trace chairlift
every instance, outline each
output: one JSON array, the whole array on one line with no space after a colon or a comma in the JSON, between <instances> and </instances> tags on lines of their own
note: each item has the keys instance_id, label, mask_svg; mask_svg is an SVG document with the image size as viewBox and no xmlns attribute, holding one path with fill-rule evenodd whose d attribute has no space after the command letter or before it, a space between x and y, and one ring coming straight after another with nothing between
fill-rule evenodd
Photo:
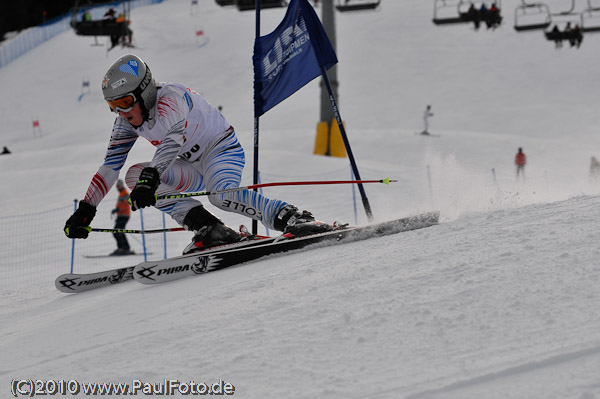
<instances>
[{"instance_id":1,"label":"chairlift","mask_svg":"<svg viewBox=\"0 0 600 399\"><path fill-rule=\"evenodd\" d=\"M563 16L567 16L566 17L575 15L574 11L575 7L575 0L571 0L571 8L567 10L559 12L560 13L553 13L550 15L559 17Z\"/></svg>"},{"instance_id":2,"label":"chairlift","mask_svg":"<svg viewBox=\"0 0 600 399\"><path fill-rule=\"evenodd\" d=\"M550 8L544 3L528 3L524 0L522 0L522 4L516 7L515 12L514 29L519 32L537 30L545 30L551 23L551 15Z\"/></svg>"},{"instance_id":3,"label":"chairlift","mask_svg":"<svg viewBox=\"0 0 600 399\"><path fill-rule=\"evenodd\" d=\"M485 23L490 27L494 27L500 25L502 18L500 14L502 8L500 0L480 1L476 3L472 0L459 0L459 2L447 0L435 0L434 5L434 14L433 23L437 25L441 25L463 23L475 23L477 30L480 23ZM493 4L497 7L497 11L489 11L481 12L481 6L487 3Z\"/></svg>"},{"instance_id":4,"label":"chairlift","mask_svg":"<svg viewBox=\"0 0 600 399\"><path fill-rule=\"evenodd\" d=\"M379 7L381 0L337 0L336 9L341 12L348 11L355 11L374 10Z\"/></svg>"},{"instance_id":5,"label":"chairlift","mask_svg":"<svg viewBox=\"0 0 600 399\"><path fill-rule=\"evenodd\" d=\"M586 33L593 32L600 32L600 6L595 7L591 5L591 0L588 0L588 7L581 14L581 21L582 25L581 27L581 31Z\"/></svg>"},{"instance_id":6,"label":"chairlift","mask_svg":"<svg viewBox=\"0 0 600 399\"><path fill-rule=\"evenodd\" d=\"M216 4L218 4L220 6L227 6L234 5L234 0L215 0Z\"/></svg>"},{"instance_id":7,"label":"chairlift","mask_svg":"<svg viewBox=\"0 0 600 399\"><path fill-rule=\"evenodd\" d=\"M480 1L475 3L471 0L469 0L469 6L467 10L459 9L460 17L467 22L472 22L476 24L476 28L478 28L479 24L484 22L489 26L487 27L498 26L501 24L503 18L500 14L502 9L501 0L493 0L489 1L490 7L489 9L485 1ZM481 8L484 4L487 10L482 13ZM492 4L497 8L494 12L490 9ZM470 8L472 4L473 9Z\"/></svg>"},{"instance_id":8,"label":"chairlift","mask_svg":"<svg viewBox=\"0 0 600 399\"><path fill-rule=\"evenodd\" d=\"M434 8L433 23L437 25L444 25L462 23L470 22L462 16L467 14L467 11L469 6L469 2L465 0L434 0Z\"/></svg>"},{"instance_id":9,"label":"chairlift","mask_svg":"<svg viewBox=\"0 0 600 399\"><path fill-rule=\"evenodd\" d=\"M582 29L576 30L571 29L570 31L566 31L566 26L561 29L558 24L555 24L553 29L544 31L544 34L546 39L550 41L555 41L555 42L564 40L569 41L578 41L580 44L583 38L583 33ZM569 25L569 22L561 22L561 24Z\"/></svg>"},{"instance_id":10,"label":"chairlift","mask_svg":"<svg viewBox=\"0 0 600 399\"><path fill-rule=\"evenodd\" d=\"M287 7L287 0L261 0L261 9ZM255 10L256 8L255 4L255 0L234 0L234 4L235 4L239 11L244 11Z\"/></svg>"},{"instance_id":11,"label":"chairlift","mask_svg":"<svg viewBox=\"0 0 600 399\"><path fill-rule=\"evenodd\" d=\"M548 27L544 32L546 39L550 41L565 40L569 40L573 39L573 35L577 35L581 36L583 32L582 28L583 24L583 14L574 12L575 4L575 0L572 0L572 4L570 9L557 13L551 13L552 18L551 22L552 28ZM567 25L573 27L578 26L580 30L579 32L566 32Z\"/></svg>"},{"instance_id":12,"label":"chairlift","mask_svg":"<svg viewBox=\"0 0 600 399\"><path fill-rule=\"evenodd\" d=\"M73 11L70 23L76 34L80 36L94 36L95 43L92 46L103 46L97 40L97 36L115 36L122 37L130 34L129 25L129 21L130 7L129 0L123 2L123 13L124 17L122 21L112 21L103 19L97 20L89 20L85 17L88 11L92 6L91 1L82 6L77 0Z\"/></svg>"}]
</instances>

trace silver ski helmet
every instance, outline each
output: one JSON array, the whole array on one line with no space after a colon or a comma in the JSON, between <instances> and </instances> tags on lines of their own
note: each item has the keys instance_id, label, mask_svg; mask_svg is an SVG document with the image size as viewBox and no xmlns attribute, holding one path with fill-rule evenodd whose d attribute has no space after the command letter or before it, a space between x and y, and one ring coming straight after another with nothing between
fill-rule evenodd
<instances>
[{"instance_id":1,"label":"silver ski helmet","mask_svg":"<svg viewBox=\"0 0 600 399\"><path fill-rule=\"evenodd\" d=\"M106 73L102 82L102 90L104 98L113 112L123 111L127 112L137 101L141 105L145 121L148 117L149 111L153 107L156 102L157 96L157 89L151 72L147 64L137 56L132 54L128 54L119 58L111 65Z\"/></svg>"}]
</instances>

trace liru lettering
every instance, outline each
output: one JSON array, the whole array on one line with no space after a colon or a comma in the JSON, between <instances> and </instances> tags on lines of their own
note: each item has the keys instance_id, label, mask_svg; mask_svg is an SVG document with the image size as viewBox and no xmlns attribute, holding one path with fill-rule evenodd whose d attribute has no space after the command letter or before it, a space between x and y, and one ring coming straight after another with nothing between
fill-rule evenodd
<instances>
[{"instance_id":1,"label":"liru lettering","mask_svg":"<svg viewBox=\"0 0 600 399\"><path fill-rule=\"evenodd\" d=\"M263 75L268 76L269 80L275 78L281 70L281 67L285 62L289 56L302 51L300 47L308 43L310 39L304 20L299 17L298 23L285 29L280 36L276 39L273 47L263 59L262 63L264 72Z\"/></svg>"}]
</instances>

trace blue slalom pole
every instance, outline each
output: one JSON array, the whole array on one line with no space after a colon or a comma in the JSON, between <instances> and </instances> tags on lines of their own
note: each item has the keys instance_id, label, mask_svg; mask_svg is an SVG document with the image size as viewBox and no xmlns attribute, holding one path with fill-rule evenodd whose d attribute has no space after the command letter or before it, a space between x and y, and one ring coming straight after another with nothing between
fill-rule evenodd
<instances>
[{"instance_id":1,"label":"blue slalom pole","mask_svg":"<svg viewBox=\"0 0 600 399\"><path fill-rule=\"evenodd\" d=\"M261 184L262 183L261 181L260 172L258 172L258 175L257 184ZM261 188L263 187L259 188L259 192L262 196L263 193L263 189ZM269 236L269 230L265 225L266 231L266 235ZM257 234L257 232L253 232L253 234Z\"/></svg>"},{"instance_id":2,"label":"blue slalom pole","mask_svg":"<svg viewBox=\"0 0 600 399\"><path fill-rule=\"evenodd\" d=\"M161 211L163 224L163 230L164 228L165 232L163 232L164 253L164 259L167 259L167 239L166 232L165 213Z\"/></svg>"},{"instance_id":3,"label":"blue slalom pole","mask_svg":"<svg viewBox=\"0 0 600 399\"><path fill-rule=\"evenodd\" d=\"M72 239L71 257L71 261L70 272L72 275L74 268L74 253L75 243L75 239ZM77 209L77 199L74 199L74 213Z\"/></svg>"},{"instance_id":4,"label":"blue slalom pole","mask_svg":"<svg viewBox=\"0 0 600 399\"><path fill-rule=\"evenodd\" d=\"M144 262L147 262L147 254L145 238L145 234L143 232L142 235L142 241L144 257ZM140 210L141 230L144 231L144 224L143 211L141 208Z\"/></svg>"},{"instance_id":5,"label":"blue slalom pole","mask_svg":"<svg viewBox=\"0 0 600 399\"><path fill-rule=\"evenodd\" d=\"M353 203L354 211L355 225L358 225L357 213L357 209L356 196L355 187L353 183L352 188ZM353 172L351 168L351 180L354 180L355 178L355 177Z\"/></svg>"},{"instance_id":6,"label":"blue slalom pole","mask_svg":"<svg viewBox=\"0 0 600 399\"><path fill-rule=\"evenodd\" d=\"M259 117L254 115L254 142L253 177L253 183L256 184L258 183L258 178L259 168L258 164L259 160ZM260 37L260 26L261 20L260 16L261 6L261 0L255 0L255 43ZM252 222L252 234L258 234L258 222L253 219ZM254 81L254 86L255 94L256 96L256 81ZM258 191L255 188L254 191Z\"/></svg>"}]
</instances>

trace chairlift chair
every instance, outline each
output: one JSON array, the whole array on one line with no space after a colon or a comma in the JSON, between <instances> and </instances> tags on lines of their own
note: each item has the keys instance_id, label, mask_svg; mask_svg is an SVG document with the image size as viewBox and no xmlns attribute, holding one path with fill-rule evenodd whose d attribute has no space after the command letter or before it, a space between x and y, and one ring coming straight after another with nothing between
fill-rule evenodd
<instances>
[{"instance_id":1,"label":"chairlift chair","mask_svg":"<svg viewBox=\"0 0 600 399\"><path fill-rule=\"evenodd\" d=\"M434 8L433 23L437 25L444 25L462 23L470 22L463 17L468 9L469 2L465 0L434 0Z\"/></svg>"},{"instance_id":2,"label":"chairlift chair","mask_svg":"<svg viewBox=\"0 0 600 399\"><path fill-rule=\"evenodd\" d=\"M500 13L502 11L502 7L501 0L490 0L489 2L485 0L473 1L474 0L463 1L463 3L459 8L459 12L462 19L467 22L493 22L498 24L496 25L500 25L503 19ZM469 9L472 3L475 7L476 11L480 9L483 4L490 5L494 3L499 11L494 15L489 11L483 15L478 11L475 17L469 13ZM465 9L465 4L469 5Z\"/></svg>"},{"instance_id":3,"label":"chairlift chair","mask_svg":"<svg viewBox=\"0 0 600 399\"><path fill-rule=\"evenodd\" d=\"M489 1L481 0L477 1L471 0L460 0L457 2L452 2L448 0L434 0L434 14L433 23L437 25L442 25L462 23L473 23L478 24L484 22L496 25L501 24L502 17L499 13L502 9L501 0L493 0ZM479 11L482 4L493 4L495 3L499 11L498 13L488 13L482 16ZM470 11L471 4L475 7L476 15L472 15ZM449 9L456 7L455 13L448 13Z\"/></svg>"},{"instance_id":4,"label":"chairlift chair","mask_svg":"<svg viewBox=\"0 0 600 399\"><path fill-rule=\"evenodd\" d=\"M550 41L563 40L568 40L570 39L569 35L564 33L566 25L570 23L573 27L578 25L581 31L580 33L583 34L583 17L581 13L574 13L575 4L575 0L572 0L571 9L557 13L552 13L551 24L552 28L548 27L544 32L546 39ZM558 27L559 33L553 32L554 26Z\"/></svg>"},{"instance_id":5,"label":"chairlift chair","mask_svg":"<svg viewBox=\"0 0 600 399\"><path fill-rule=\"evenodd\" d=\"M588 0L588 6L581 14L581 21L582 25L580 30L585 33L594 32L600 32L600 6L593 7L590 0Z\"/></svg>"},{"instance_id":6,"label":"chairlift chair","mask_svg":"<svg viewBox=\"0 0 600 399\"><path fill-rule=\"evenodd\" d=\"M220 6L227 6L234 5L234 0L215 0L216 3Z\"/></svg>"},{"instance_id":7,"label":"chairlift chair","mask_svg":"<svg viewBox=\"0 0 600 399\"><path fill-rule=\"evenodd\" d=\"M261 9L287 7L287 0L261 0ZM239 11L244 11L255 10L256 8L255 4L255 0L234 0L234 4L235 4Z\"/></svg>"},{"instance_id":8,"label":"chairlift chair","mask_svg":"<svg viewBox=\"0 0 600 399\"><path fill-rule=\"evenodd\" d=\"M522 0L522 4L516 7L515 10L514 29L519 32L537 30L544 30L550 26L551 22L551 14L550 9L546 3L528 3L524 0Z\"/></svg>"},{"instance_id":9,"label":"chairlift chair","mask_svg":"<svg viewBox=\"0 0 600 399\"><path fill-rule=\"evenodd\" d=\"M565 32L564 28L561 30L559 27L558 33L552 30L548 30L544 31L545 38L549 41L576 40L579 38L579 42L583 36L583 31L581 28L580 24L580 32ZM565 24L569 22L561 22Z\"/></svg>"},{"instance_id":10,"label":"chairlift chair","mask_svg":"<svg viewBox=\"0 0 600 399\"><path fill-rule=\"evenodd\" d=\"M81 11L91 7L91 2L85 6L80 6L78 1L77 1L72 14L70 24L78 36L94 36L95 43L92 46L101 46L102 44L98 43L97 38L99 36L118 36L120 37L129 35L129 19L128 15L129 7L125 8L125 3L123 3L125 18L123 22L110 21L106 20L82 20L82 15Z\"/></svg>"},{"instance_id":11,"label":"chairlift chair","mask_svg":"<svg viewBox=\"0 0 600 399\"><path fill-rule=\"evenodd\" d=\"M377 8L380 4L381 0L337 0L336 9L341 12L350 11L354 11L373 10Z\"/></svg>"}]
</instances>

